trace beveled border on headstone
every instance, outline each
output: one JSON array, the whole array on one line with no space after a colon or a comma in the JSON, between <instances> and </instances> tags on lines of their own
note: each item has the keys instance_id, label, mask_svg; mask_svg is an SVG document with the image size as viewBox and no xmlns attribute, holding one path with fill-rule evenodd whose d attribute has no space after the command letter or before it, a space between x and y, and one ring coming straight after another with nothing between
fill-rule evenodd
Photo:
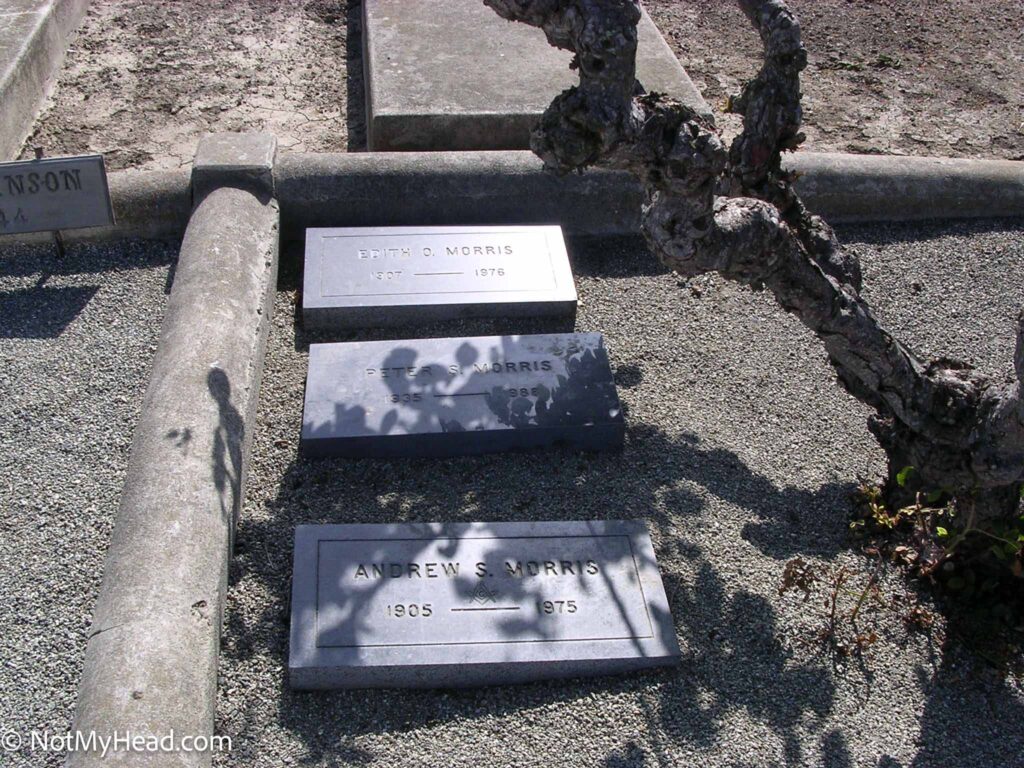
<instances>
[{"instance_id":1,"label":"beveled border on headstone","mask_svg":"<svg viewBox=\"0 0 1024 768\"><path fill-rule=\"evenodd\" d=\"M31 232L78 229L112 225L114 218L103 156L96 154L71 157L45 158L4 163L0 163L0 234L19 234Z\"/></svg>"},{"instance_id":2,"label":"beveled border on headstone","mask_svg":"<svg viewBox=\"0 0 1024 768\"><path fill-rule=\"evenodd\" d=\"M353 342L310 345L300 449L306 456L339 456L356 458L433 457L484 453L564 444L586 450L609 450L621 448L626 428L602 334L574 333Z\"/></svg>"},{"instance_id":3,"label":"beveled border on headstone","mask_svg":"<svg viewBox=\"0 0 1024 768\"><path fill-rule=\"evenodd\" d=\"M467 523L304 525L296 527L288 679L294 689L386 687L433 688L507 684L542 679L618 673L678 663L681 652L646 524L636 520L596 521Z\"/></svg>"},{"instance_id":4,"label":"beveled border on headstone","mask_svg":"<svg viewBox=\"0 0 1024 768\"><path fill-rule=\"evenodd\" d=\"M388 327L412 323L475 317L574 316L578 299L561 228L555 225L503 225L499 226L448 226L311 228L306 231L302 308L304 326L311 329L344 329L366 327Z\"/></svg>"}]
</instances>

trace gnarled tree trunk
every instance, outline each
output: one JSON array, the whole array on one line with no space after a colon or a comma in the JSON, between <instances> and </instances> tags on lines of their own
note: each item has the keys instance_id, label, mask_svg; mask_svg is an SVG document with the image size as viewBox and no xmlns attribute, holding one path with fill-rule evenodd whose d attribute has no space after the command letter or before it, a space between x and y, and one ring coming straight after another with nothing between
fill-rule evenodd
<instances>
[{"instance_id":1,"label":"gnarled tree trunk","mask_svg":"<svg viewBox=\"0 0 1024 768\"><path fill-rule=\"evenodd\" d=\"M640 179L646 190L642 229L651 248L666 265L687 278L712 270L739 283L770 290L784 309L793 313L820 338L844 388L876 411L868 426L889 456L891 490L896 491L895 474L908 465L915 468L912 478L918 488L947 491L969 518L1007 517L1018 513L1024 473L1024 405L1020 396L1024 371L1024 313L1018 321L1014 376L1006 383L995 383L950 359L924 361L880 325L861 295L860 266L852 255L843 252L829 224L806 210L781 166L780 154L802 143L799 75L808 62L798 22L782 0L738 0L740 7L762 37L765 61L759 73L730 104L731 110L743 115L743 131L727 150L713 126L685 106L657 93L645 93L635 78L636 25L640 18L639 0L483 0L502 17L541 28L552 45L572 51L581 82L555 99L532 134L531 147L550 170L562 174L594 165L626 170Z\"/></svg>"}]
</instances>

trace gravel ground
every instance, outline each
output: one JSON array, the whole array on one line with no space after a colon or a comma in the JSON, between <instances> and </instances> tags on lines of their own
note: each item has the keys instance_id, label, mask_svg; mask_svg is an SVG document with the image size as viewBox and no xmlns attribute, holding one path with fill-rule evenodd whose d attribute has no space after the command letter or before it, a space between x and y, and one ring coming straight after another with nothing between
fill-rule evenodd
<instances>
[{"instance_id":1,"label":"gravel ground","mask_svg":"<svg viewBox=\"0 0 1024 768\"><path fill-rule=\"evenodd\" d=\"M883 457L865 429L866 409L839 390L817 340L767 298L709 276L685 285L658 267L640 242L626 239L571 243L581 303L576 329L605 332L630 427L622 454L583 454L560 450L443 460L300 460L297 447L309 336L294 324L299 252L286 252L256 426L253 461L232 571L219 691L217 732L233 737L234 751L216 757L217 766L521 766L793 766L864 767L1017 766L1024 764L1024 694L1020 678L985 664L952 640L957 630L939 615L930 632L910 632L904 620L912 606L933 609L927 596L910 591L900 574L883 571L878 599L867 600L856 628L879 636L862 658L848 657L815 638L827 619L821 593L808 600L778 591L785 561L797 554L831 569L849 568L854 601L874 566L851 548L847 533L848 496L859 477L881 473ZM586 519L644 517L650 526L684 655L679 669L612 678L463 691L291 693L285 679L293 527L298 523ZM922 351L959 356L1000 377L1009 370L1016 312L1024 301L1024 225L1017 221L847 228L840 234L864 258L866 293L885 322ZM539 331L542 324L483 322L416 329L421 336Z\"/></svg>"},{"instance_id":2,"label":"gravel ground","mask_svg":"<svg viewBox=\"0 0 1024 768\"><path fill-rule=\"evenodd\" d=\"M70 726L86 641L112 523L121 492L129 448L165 306L170 266L176 257L177 247L125 243L108 247L72 246L64 259L57 259L52 248L0 245L0 478L0 673L0 731L20 734L27 741L32 730L63 734ZM60 754L23 750L0 755L3 768L32 768L61 765Z\"/></svg>"},{"instance_id":3,"label":"gravel ground","mask_svg":"<svg viewBox=\"0 0 1024 768\"><path fill-rule=\"evenodd\" d=\"M903 620L912 606L934 607L894 573L883 574L880 599L869 601L856 628L879 635L862 659L850 659L814 639L827 618L820 598L777 593L784 563L795 555L850 574L856 595L874 566L853 552L845 531L848 496L858 477L879 474L883 458L864 427L867 411L838 389L818 343L769 299L709 277L681 286L632 239L572 244L582 303L576 327L606 333L630 428L620 456L558 451L437 461L302 461L296 455L308 337L294 326L298 253L283 273L260 407L249 488L232 573L218 702L218 732L232 736L235 750L216 758L217 766L475 765L651 766L1024 766L1024 695L1020 678L988 666L958 646L956 629L940 617L929 633L909 632ZM651 527L684 654L680 669L613 679L545 683L474 691L290 693L285 682L292 533L295 523L589 518L641 516ZM0 731L63 730L69 726L96 589L163 307L173 247L76 247L58 264L46 249L0 247L0 532L0 595ZM169 168L189 163L199 134L213 130L270 130L292 151L360 149L364 144L357 2L342 0L161 1L94 0L32 140L49 154L104 151L110 168ZM806 82L808 149L1024 158L1020 2L794 0L812 55ZM995 376L1008 371L1014 315L1024 298L1024 227L1018 221L846 229L842 234L864 258L867 292L884 319L921 350L964 357ZM647 0L656 21L715 108L755 67L756 42L728 4ZM484 323L422 329L422 336L540 331L544 325ZM59 756L20 752L0 760L2 766L60 765Z\"/></svg>"}]
</instances>

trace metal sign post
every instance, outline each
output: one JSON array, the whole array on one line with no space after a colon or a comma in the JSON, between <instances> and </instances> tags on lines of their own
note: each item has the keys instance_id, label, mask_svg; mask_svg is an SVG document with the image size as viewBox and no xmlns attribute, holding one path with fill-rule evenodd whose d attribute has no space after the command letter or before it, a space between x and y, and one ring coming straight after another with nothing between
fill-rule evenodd
<instances>
[{"instance_id":1,"label":"metal sign post","mask_svg":"<svg viewBox=\"0 0 1024 768\"><path fill-rule=\"evenodd\" d=\"M66 255L66 251L62 235L59 229L54 229L52 233L57 252L59 257L62 258ZM42 160L43 158L44 150L40 147L34 147L35 160Z\"/></svg>"}]
</instances>

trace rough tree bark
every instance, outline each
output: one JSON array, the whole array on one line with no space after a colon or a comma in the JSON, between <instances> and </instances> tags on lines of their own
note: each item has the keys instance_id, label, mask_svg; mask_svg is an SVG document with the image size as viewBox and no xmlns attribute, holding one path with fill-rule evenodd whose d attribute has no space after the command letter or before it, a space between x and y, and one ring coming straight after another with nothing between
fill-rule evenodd
<instances>
[{"instance_id":1,"label":"rough tree bark","mask_svg":"<svg viewBox=\"0 0 1024 768\"><path fill-rule=\"evenodd\" d=\"M862 296L860 267L854 256L843 252L829 224L806 210L781 166L781 151L796 149L802 141L799 74L808 62L798 22L782 0L737 0L741 9L762 37L765 61L759 73L730 104L730 110L743 115L743 130L727 150L713 126L685 106L657 93L646 93L635 78L636 25L640 17L639 0L483 0L502 17L541 28L552 45L572 51L581 82L555 98L531 136L531 147L550 170L562 174L594 165L626 170L640 179L647 191L642 220L646 241L664 264L687 278L711 271L757 289L769 289L783 308L797 316L821 340L844 388L876 411L867 425L889 456L889 490L899 494L894 475L909 465L917 487L948 492L960 507L962 520L1016 515L1024 476L1024 312L1018 320L1015 373L1003 382L988 381L963 364L945 358L926 362L881 326Z\"/></svg>"}]
</instances>

